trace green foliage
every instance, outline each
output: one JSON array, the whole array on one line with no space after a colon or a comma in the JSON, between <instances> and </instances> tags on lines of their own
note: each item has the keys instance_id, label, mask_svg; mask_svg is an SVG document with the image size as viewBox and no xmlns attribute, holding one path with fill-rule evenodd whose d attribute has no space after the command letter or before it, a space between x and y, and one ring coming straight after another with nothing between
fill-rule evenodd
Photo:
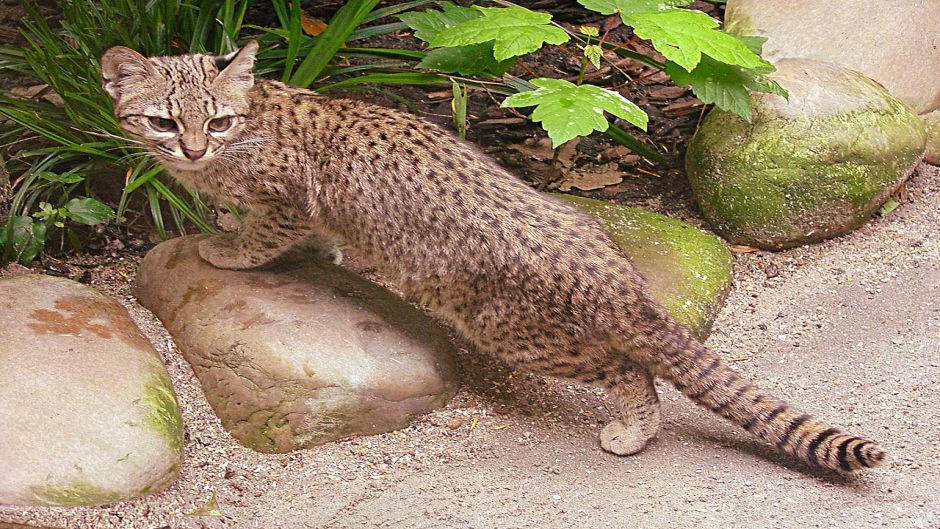
<instances>
[{"instance_id":1,"label":"green foliage","mask_svg":"<svg viewBox=\"0 0 940 529\"><path fill-rule=\"evenodd\" d=\"M460 46L494 42L493 51L496 60L501 61L536 51L545 43L558 45L567 42L571 37L561 28L551 25L551 14L534 12L517 6L503 8L491 8L475 7L483 16L467 20L439 32L429 43L432 48Z\"/></svg>"},{"instance_id":2,"label":"green foliage","mask_svg":"<svg viewBox=\"0 0 940 529\"><path fill-rule=\"evenodd\" d=\"M637 36L651 41L656 49L668 59L690 71L700 62L703 53L720 62L738 65L747 68L764 67L768 64L751 51L737 38L717 30L719 23L703 12L687 10L669 10L664 12L634 14L628 18Z\"/></svg>"},{"instance_id":3,"label":"green foliage","mask_svg":"<svg viewBox=\"0 0 940 529\"><path fill-rule=\"evenodd\" d=\"M666 63L665 70L677 85L690 87L698 98L707 104L714 104L721 109L732 112L750 121L752 106L748 90L771 93L787 97L788 93L775 82L765 78L766 74L774 70L770 66L748 69L739 66L722 63L705 55L699 64L690 72L670 60ZM761 37L745 37L740 39L755 53L759 53L762 44L765 39Z\"/></svg>"},{"instance_id":4,"label":"green foliage","mask_svg":"<svg viewBox=\"0 0 940 529\"><path fill-rule=\"evenodd\" d=\"M314 82L337 52L349 39L356 28L369 14L380 0L350 0L338 11L330 21L326 30L318 36L312 49L308 53L289 80L290 84L302 87L308 87ZM293 3L299 4L299 1Z\"/></svg>"},{"instance_id":5,"label":"green foliage","mask_svg":"<svg viewBox=\"0 0 940 529\"><path fill-rule=\"evenodd\" d=\"M624 23L633 27L637 36L651 41L655 48L667 58L689 71L693 70L705 54L720 62L737 65L747 68L759 68L768 64L735 37L717 30L719 23L703 12L678 8L690 4L692 0L579 0L580 4L589 9L608 15L619 14Z\"/></svg>"},{"instance_id":6,"label":"green foliage","mask_svg":"<svg viewBox=\"0 0 940 529\"><path fill-rule=\"evenodd\" d=\"M636 14L661 12L689 5L693 0L578 0L578 3L590 10L598 12L605 15L619 14L626 25L630 23L629 18Z\"/></svg>"},{"instance_id":7,"label":"green foliage","mask_svg":"<svg viewBox=\"0 0 940 529\"><path fill-rule=\"evenodd\" d=\"M326 91L342 89L373 89L411 104L377 85L402 84L452 86L454 124L462 136L467 128L467 98L471 90L484 88L490 94L508 96L503 107L535 107L530 117L543 126L556 146L575 137L601 131L649 159L662 159L655 151L610 122L604 112L645 129L648 117L636 105L614 91L584 83L587 65L602 68L605 50L662 69L705 101L750 119L749 90L787 94L765 76L773 67L760 59L757 39L733 37L718 30L718 23L702 12L683 9L691 0L578 0L588 9L620 17L667 58L665 63L604 40L597 27L584 26L578 34L555 23L549 13L535 12L502 0L494 7L463 7L450 2L436 2L436 8L415 12L432 0L413 0L376 9L380 0L350 0L344 4L318 36L305 34L300 1L271 0L280 27L242 26L250 0L57 0L62 13L61 28L51 29L31 0L25 0L29 15L21 27L29 45L21 48L0 48L0 70L24 74L45 91L29 96L0 91L0 145L15 145L5 153L15 191L8 222L0 230L1 262L12 258L25 262L38 256L50 233L57 230L73 240L75 226L122 219L132 195L142 194L160 236L167 236L166 211L179 232L193 225L202 231L212 231L204 201L193 191L173 187L139 146L124 138L112 113L110 98L100 88L98 57L110 46L122 44L148 55L169 55L188 52L225 53L234 49L245 28L261 33L256 74L274 75L291 84ZM549 45L564 45L573 40L582 61L577 83L541 77L530 81L507 74L520 57ZM429 45L427 50L356 47L356 41L409 29ZM86 176L94 174L123 179L125 187L116 212L94 199ZM399 20L382 23L383 18L392 16Z\"/></svg>"},{"instance_id":8,"label":"green foliage","mask_svg":"<svg viewBox=\"0 0 940 529\"><path fill-rule=\"evenodd\" d=\"M430 50L422 60L418 63L416 67L434 70L444 73L456 73L462 75L486 75L498 77L506 73L516 62L514 57L501 61L496 60L494 52L494 41L462 46L443 47ZM397 17L415 31L415 36L426 42L432 42L441 32L464 22L482 17L483 13L479 10L462 7L445 1L441 5L442 11L428 10L421 12L408 12Z\"/></svg>"},{"instance_id":9,"label":"green foliage","mask_svg":"<svg viewBox=\"0 0 940 529\"><path fill-rule=\"evenodd\" d=\"M539 78L531 81L538 88L533 91L519 93L506 98L501 105L505 107L520 107L537 106L530 117L533 121L542 123L556 147L578 136L585 136L594 131L606 131L609 124L604 114L605 110L645 130L647 125L647 114L632 102L616 92L592 85L577 85L561 79Z\"/></svg>"}]
</instances>

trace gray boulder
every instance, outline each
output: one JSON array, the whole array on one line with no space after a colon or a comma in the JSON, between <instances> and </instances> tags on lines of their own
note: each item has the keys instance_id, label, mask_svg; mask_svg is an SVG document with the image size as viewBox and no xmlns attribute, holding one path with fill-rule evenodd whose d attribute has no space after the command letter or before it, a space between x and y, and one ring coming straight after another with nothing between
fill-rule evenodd
<instances>
[{"instance_id":1,"label":"gray boulder","mask_svg":"<svg viewBox=\"0 0 940 529\"><path fill-rule=\"evenodd\" d=\"M170 380L161 359L122 306L90 288L69 280L47 276L27 275L0 279L0 406L0 504L39 505L90 505L108 503L158 491L174 480L182 458L182 422Z\"/></svg>"},{"instance_id":2,"label":"gray boulder","mask_svg":"<svg viewBox=\"0 0 940 529\"><path fill-rule=\"evenodd\" d=\"M198 235L170 240L152 249L141 264L138 280L138 299L162 320L201 382L208 400L227 430L244 445L262 452L281 452L321 444L347 436L375 434L406 427L412 418L443 406L456 391L454 348L444 331L428 317L383 288L326 261L312 258L301 263L285 264L271 271L231 271L216 269L199 258L197 250Z\"/></svg>"},{"instance_id":3,"label":"gray boulder","mask_svg":"<svg viewBox=\"0 0 940 529\"><path fill-rule=\"evenodd\" d=\"M862 74L833 65L802 59L780 60L772 77L790 92L789 100L773 94L752 93L753 121L749 123L735 115L715 109L707 116L691 141L686 154L686 168L696 199L704 216L716 230L732 242L770 249L786 248L843 234L863 224L909 175L923 155L926 139L923 121L878 84Z\"/></svg>"},{"instance_id":4,"label":"gray boulder","mask_svg":"<svg viewBox=\"0 0 940 529\"><path fill-rule=\"evenodd\" d=\"M728 0L725 17L725 28L730 32L742 35L759 35L767 37L762 56L775 63L784 58L803 58L829 62L860 72L882 84L890 93L911 107L918 115L940 108L940 7L936 0L899 0L874 4L868 0L799 0L783 2L776 0Z\"/></svg>"},{"instance_id":5,"label":"gray boulder","mask_svg":"<svg viewBox=\"0 0 940 529\"><path fill-rule=\"evenodd\" d=\"M927 141L926 150L924 160L928 163L935 165L940 165L940 109L922 116L926 127Z\"/></svg>"}]
</instances>

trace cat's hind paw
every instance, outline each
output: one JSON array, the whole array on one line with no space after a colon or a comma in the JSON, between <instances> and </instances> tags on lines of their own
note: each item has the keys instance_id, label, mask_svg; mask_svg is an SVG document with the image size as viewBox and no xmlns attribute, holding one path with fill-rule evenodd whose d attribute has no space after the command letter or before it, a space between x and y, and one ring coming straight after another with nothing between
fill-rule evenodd
<instances>
[{"instance_id":1,"label":"cat's hind paw","mask_svg":"<svg viewBox=\"0 0 940 529\"><path fill-rule=\"evenodd\" d=\"M620 456L633 455L643 450L652 437L645 435L637 422L631 422L631 424L627 424L619 420L615 420L606 425L602 430L599 437L602 449L606 451Z\"/></svg>"}]
</instances>

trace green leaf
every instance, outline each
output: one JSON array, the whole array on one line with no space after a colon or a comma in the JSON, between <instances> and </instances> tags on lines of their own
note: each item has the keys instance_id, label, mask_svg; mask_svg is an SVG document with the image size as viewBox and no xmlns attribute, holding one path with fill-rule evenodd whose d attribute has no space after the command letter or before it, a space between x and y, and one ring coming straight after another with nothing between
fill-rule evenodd
<instances>
[{"instance_id":1,"label":"green leaf","mask_svg":"<svg viewBox=\"0 0 940 529\"><path fill-rule=\"evenodd\" d=\"M85 225L96 225L106 221L114 215L114 211L107 205L95 199L94 198L74 198L68 201L63 207L68 211L70 219Z\"/></svg>"},{"instance_id":2,"label":"green leaf","mask_svg":"<svg viewBox=\"0 0 940 529\"><path fill-rule=\"evenodd\" d=\"M603 52L602 48L599 46L594 44L585 46L583 51L585 56L592 64L596 69L600 69L600 63Z\"/></svg>"},{"instance_id":3,"label":"green leaf","mask_svg":"<svg viewBox=\"0 0 940 529\"><path fill-rule=\"evenodd\" d=\"M417 66L421 68L431 69L446 73L454 73L469 76L485 73L499 77L508 71L515 63L514 59L499 61L495 60L492 41L465 46L444 47L431 50ZM482 17L482 13L478 10L462 7L445 1L441 6L443 11L430 10L406 13L397 17L415 31L415 36L427 42L434 38L442 31L466 21Z\"/></svg>"},{"instance_id":4,"label":"green leaf","mask_svg":"<svg viewBox=\"0 0 940 529\"><path fill-rule=\"evenodd\" d=\"M579 29L582 34L592 37L599 37L599 29L594 26L581 26Z\"/></svg>"},{"instance_id":5,"label":"green leaf","mask_svg":"<svg viewBox=\"0 0 940 529\"><path fill-rule=\"evenodd\" d=\"M57 183L68 184L81 182L84 178L80 175L73 172L67 172L59 174L47 171L37 172L37 176L45 181Z\"/></svg>"},{"instance_id":6,"label":"green leaf","mask_svg":"<svg viewBox=\"0 0 940 529\"><path fill-rule=\"evenodd\" d=\"M706 104L713 104L723 110L735 113L749 122L752 116L751 98L748 90L773 93L787 98L787 92L775 82L764 77L762 69L747 69L719 62L705 55L699 64L690 72L670 60L664 69L677 85L690 87L695 95Z\"/></svg>"},{"instance_id":7,"label":"green leaf","mask_svg":"<svg viewBox=\"0 0 940 529\"><path fill-rule=\"evenodd\" d=\"M442 11L432 10L406 13L396 16L415 32L415 36L425 42L429 42L444 30L455 26L466 21L484 16L479 10L458 6L450 2L445 2L441 4Z\"/></svg>"},{"instance_id":8,"label":"green leaf","mask_svg":"<svg viewBox=\"0 0 940 529\"><path fill-rule=\"evenodd\" d=\"M620 14L625 23L630 16L639 13L650 13L664 11L689 5L693 0L577 0L581 5L590 10L598 12L605 15Z\"/></svg>"},{"instance_id":9,"label":"green leaf","mask_svg":"<svg viewBox=\"0 0 940 529\"><path fill-rule=\"evenodd\" d=\"M428 52L424 59L418 63L416 67L436 70L445 73L456 73L461 75L470 76L486 73L498 77L509 71L516 62L515 57L502 61L496 61L494 56L492 43L483 43L474 45L454 47L437 48Z\"/></svg>"},{"instance_id":10,"label":"green leaf","mask_svg":"<svg viewBox=\"0 0 940 529\"><path fill-rule=\"evenodd\" d=\"M514 6L503 8L475 8L484 16L460 23L437 34L429 43L431 48L460 46L494 41L494 57L499 61L533 52L541 48L544 43L559 45L569 40L569 35L561 28L551 25L551 14L537 13L521 7Z\"/></svg>"},{"instance_id":11,"label":"green leaf","mask_svg":"<svg viewBox=\"0 0 940 529\"><path fill-rule=\"evenodd\" d=\"M667 11L651 13L641 13L632 15L624 22L633 26L636 35L652 42L655 48L667 58L691 72L700 62L703 53L721 62L738 65L747 68L759 68L766 67L767 63L754 53L739 39L729 34L717 30L719 23L706 14L698 11L672 9Z\"/></svg>"},{"instance_id":12,"label":"green leaf","mask_svg":"<svg viewBox=\"0 0 940 529\"><path fill-rule=\"evenodd\" d=\"M644 111L618 93L596 86L587 84L579 86L564 80L547 78L537 78L530 82L539 88L533 91L519 93L506 98L501 107L520 107L537 106L529 119L541 123L556 147L578 136L585 136L594 131L607 131L609 124L603 112L607 111L646 131L648 118Z\"/></svg>"},{"instance_id":13,"label":"green leaf","mask_svg":"<svg viewBox=\"0 0 940 529\"><path fill-rule=\"evenodd\" d=\"M453 93L452 108L453 121L458 133L458 137L465 140L467 128L467 105L469 94L468 90L462 87L456 82L452 82L452 89Z\"/></svg>"},{"instance_id":14,"label":"green leaf","mask_svg":"<svg viewBox=\"0 0 940 529\"><path fill-rule=\"evenodd\" d=\"M6 247L9 253L5 250L4 254L26 266L37 257L44 247L47 228L43 222L35 222L30 216L12 216L5 227L0 230L0 246Z\"/></svg>"}]
</instances>

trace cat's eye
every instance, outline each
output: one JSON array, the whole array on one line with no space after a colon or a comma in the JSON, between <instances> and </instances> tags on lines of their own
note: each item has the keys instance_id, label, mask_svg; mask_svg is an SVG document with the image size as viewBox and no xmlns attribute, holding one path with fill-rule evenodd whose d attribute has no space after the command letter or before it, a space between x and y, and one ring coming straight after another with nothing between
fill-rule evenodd
<instances>
[{"instance_id":1,"label":"cat's eye","mask_svg":"<svg viewBox=\"0 0 940 529\"><path fill-rule=\"evenodd\" d=\"M160 117L154 116L150 116L148 119L153 129L159 132L172 132L177 130L177 126L175 121L171 119Z\"/></svg>"},{"instance_id":2,"label":"cat's eye","mask_svg":"<svg viewBox=\"0 0 940 529\"><path fill-rule=\"evenodd\" d=\"M227 130L231 127L233 123L233 119L229 116L225 116L211 119L208 123L208 129L213 132L223 132Z\"/></svg>"}]
</instances>

